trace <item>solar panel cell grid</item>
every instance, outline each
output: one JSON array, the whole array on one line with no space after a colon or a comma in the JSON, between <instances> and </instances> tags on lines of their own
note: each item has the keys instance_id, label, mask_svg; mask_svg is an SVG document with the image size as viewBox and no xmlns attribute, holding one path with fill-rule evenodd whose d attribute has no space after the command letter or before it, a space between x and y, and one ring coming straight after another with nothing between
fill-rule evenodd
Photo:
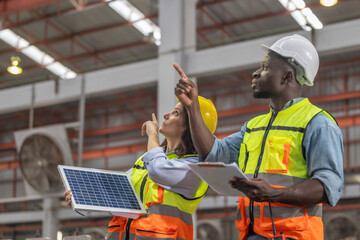
<instances>
[{"instance_id":1,"label":"solar panel cell grid","mask_svg":"<svg viewBox=\"0 0 360 240\"><path fill-rule=\"evenodd\" d=\"M132 190L130 183L125 175L120 175L107 173L87 171L72 169L68 169L64 168L64 172L67 179L76 204L88 205L102 207L123 208L137 210L141 209L135 195Z\"/></svg>"}]
</instances>

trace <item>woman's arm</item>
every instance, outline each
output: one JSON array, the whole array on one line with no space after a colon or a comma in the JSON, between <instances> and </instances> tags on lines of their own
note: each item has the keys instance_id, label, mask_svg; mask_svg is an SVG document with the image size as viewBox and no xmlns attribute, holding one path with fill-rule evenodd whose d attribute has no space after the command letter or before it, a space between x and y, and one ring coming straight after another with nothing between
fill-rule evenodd
<instances>
[{"instance_id":1,"label":"woman's arm","mask_svg":"<svg viewBox=\"0 0 360 240\"><path fill-rule=\"evenodd\" d=\"M196 192L201 183L201 179L191 171L187 164L188 163L194 163L198 162L198 156L183 158L185 159L168 159L165 154L162 148L158 147L153 149L144 155L142 159L146 168L147 168L150 179L162 187L166 189L183 195L190 198L195 196Z\"/></svg>"},{"instance_id":2,"label":"woman's arm","mask_svg":"<svg viewBox=\"0 0 360 240\"><path fill-rule=\"evenodd\" d=\"M146 135L144 134L146 133L148 137L147 151L149 151L156 147L158 147L160 146L159 142L158 133L158 123L156 117L154 113L152 113L152 121L146 121L142 126L142 136Z\"/></svg>"}]
</instances>

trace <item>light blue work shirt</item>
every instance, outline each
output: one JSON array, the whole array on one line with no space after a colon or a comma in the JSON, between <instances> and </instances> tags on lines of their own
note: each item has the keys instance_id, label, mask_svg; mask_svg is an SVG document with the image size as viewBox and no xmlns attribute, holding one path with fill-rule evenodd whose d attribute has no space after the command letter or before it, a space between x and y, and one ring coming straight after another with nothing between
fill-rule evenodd
<instances>
[{"instance_id":1,"label":"light blue work shirt","mask_svg":"<svg viewBox=\"0 0 360 240\"><path fill-rule=\"evenodd\" d=\"M144 167L147 169L149 178L157 184L165 189L181 194L188 198L192 198L195 196L198 189L201 183L201 179L188 167L187 163L196 163L200 161L197 155L187 157L179 159L168 159L162 147L156 147L149 151L141 158L144 163Z\"/></svg>"},{"instance_id":2,"label":"light blue work shirt","mask_svg":"<svg viewBox=\"0 0 360 240\"><path fill-rule=\"evenodd\" d=\"M308 174L311 179L316 179L323 183L330 206L335 206L341 196L344 185L343 164L343 138L340 128L328 117L322 113L316 115L308 124L304 136L303 147L305 151L306 161ZM240 146L243 140L246 129L247 123L246 121L240 132L237 132L221 140L215 137L215 141L211 150L204 161L209 162L219 162L230 163L235 162L238 164ZM290 101L284 106L283 110L302 100L304 98L297 98ZM272 104L270 104L272 111L274 111Z\"/></svg>"}]
</instances>

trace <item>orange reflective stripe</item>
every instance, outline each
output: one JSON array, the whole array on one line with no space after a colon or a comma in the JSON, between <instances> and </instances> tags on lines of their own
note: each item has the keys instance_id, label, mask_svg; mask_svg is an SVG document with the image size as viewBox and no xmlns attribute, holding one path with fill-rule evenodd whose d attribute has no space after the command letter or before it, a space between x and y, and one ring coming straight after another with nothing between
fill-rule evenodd
<instances>
[{"instance_id":1,"label":"orange reflective stripe","mask_svg":"<svg viewBox=\"0 0 360 240\"><path fill-rule=\"evenodd\" d=\"M284 143L284 154L282 162L285 167L285 169L266 169L266 172L271 173L287 173L288 171L288 166L290 150L290 143Z\"/></svg>"},{"instance_id":2,"label":"orange reflective stripe","mask_svg":"<svg viewBox=\"0 0 360 240\"><path fill-rule=\"evenodd\" d=\"M108 227L108 232L117 232L124 231L125 226L127 221L127 218L116 216L114 216L112 220L109 222Z\"/></svg>"},{"instance_id":3,"label":"orange reflective stripe","mask_svg":"<svg viewBox=\"0 0 360 240\"><path fill-rule=\"evenodd\" d=\"M159 204L163 202L164 190L164 188L160 186L158 186L157 193L158 197L158 201L150 202L146 203L146 205L148 208L153 204Z\"/></svg>"}]
</instances>

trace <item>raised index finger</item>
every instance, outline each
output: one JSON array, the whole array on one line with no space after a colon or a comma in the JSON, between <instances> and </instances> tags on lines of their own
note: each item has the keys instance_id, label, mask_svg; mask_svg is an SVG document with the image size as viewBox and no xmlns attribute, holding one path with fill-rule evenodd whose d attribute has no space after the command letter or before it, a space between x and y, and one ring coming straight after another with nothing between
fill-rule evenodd
<instances>
[{"instance_id":1,"label":"raised index finger","mask_svg":"<svg viewBox=\"0 0 360 240\"><path fill-rule=\"evenodd\" d=\"M181 77L182 78L187 78L186 74L184 72L178 64L174 63L173 66Z\"/></svg>"},{"instance_id":2,"label":"raised index finger","mask_svg":"<svg viewBox=\"0 0 360 240\"><path fill-rule=\"evenodd\" d=\"M152 118L153 122L156 122L157 124L157 119L155 113L152 113Z\"/></svg>"}]
</instances>

